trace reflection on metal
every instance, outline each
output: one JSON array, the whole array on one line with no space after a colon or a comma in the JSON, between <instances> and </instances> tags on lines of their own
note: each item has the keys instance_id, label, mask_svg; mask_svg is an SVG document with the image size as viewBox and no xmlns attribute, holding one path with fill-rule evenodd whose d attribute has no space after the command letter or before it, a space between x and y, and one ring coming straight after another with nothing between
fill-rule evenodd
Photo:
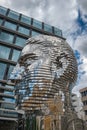
<instances>
[{"instance_id":1,"label":"reflection on metal","mask_svg":"<svg viewBox=\"0 0 87 130\"><path fill-rule=\"evenodd\" d=\"M41 35L40 36L29 38L31 39L28 39L27 43L23 50L18 63L14 69L13 73L11 75L11 79L15 80L16 82L15 93L15 97L17 100L17 108L29 111L32 110L43 110L45 109L48 102L52 101L56 94L57 96L59 92L60 91L64 92L65 90L67 91L72 89L77 78L77 63L75 57L71 48L67 43L65 40L55 37L51 36ZM49 109L48 112L49 114Z\"/></svg>"}]
</instances>

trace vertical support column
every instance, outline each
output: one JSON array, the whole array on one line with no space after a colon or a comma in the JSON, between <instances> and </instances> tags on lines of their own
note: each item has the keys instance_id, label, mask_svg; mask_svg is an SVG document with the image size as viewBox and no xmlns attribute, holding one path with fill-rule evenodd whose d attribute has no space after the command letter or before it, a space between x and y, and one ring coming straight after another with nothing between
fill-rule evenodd
<instances>
[{"instance_id":1,"label":"vertical support column","mask_svg":"<svg viewBox=\"0 0 87 130\"><path fill-rule=\"evenodd\" d=\"M71 112L71 102L70 95L69 86L69 82L68 80L67 85L64 90L65 99L64 103L65 113L70 112Z\"/></svg>"},{"instance_id":2,"label":"vertical support column","mask_svg":"<svg viewBox=\"0 0 87 130\"><path fill-rule=\"evenodd\" d=\"M61 130L61 115L59 115L59 130Z\"/></svg>"}]
</instances>

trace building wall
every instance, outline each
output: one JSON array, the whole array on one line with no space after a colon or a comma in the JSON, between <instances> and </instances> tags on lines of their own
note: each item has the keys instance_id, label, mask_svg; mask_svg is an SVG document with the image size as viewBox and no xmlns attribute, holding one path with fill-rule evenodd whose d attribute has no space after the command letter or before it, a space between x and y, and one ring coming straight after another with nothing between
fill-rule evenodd
<instances>
[{"instance_id":1,"label":"building wall","mask_svg":"<svg viewBox=\"0 0 87 130\"><path fill-rule=\"evenodd\" d=\"M81 97L83 104L83 109L85 113L85 119L87 122L87 87L86 87L82 89L80 89Z\"/></svg>"},{"instance_id":2,"label":"building wall","mask_svg":"<svg viewBox=\"0 0 87 130\"><path fill-rule=\"evenodd\" d=\"M14 112L17 113L15 110L15 106L14 91L14 84L8 81L10 74L12 71L17 62L21 52L22 48L25 46L26 42L26 41L29 37L41 34L53 35L54 36L63 38L62 35L62 31L59 29L53 26L51 26L43 22L41 22L37 20L24 15L9 9L5 8L1 6L0 7L0 115L4 117L9 117L16 118ZM11 110L13 110L13 112L11 115ZM9 114L6 114L7 112ZM5 114L3 114L4 112Z\"/></svg>"}]
</instances>

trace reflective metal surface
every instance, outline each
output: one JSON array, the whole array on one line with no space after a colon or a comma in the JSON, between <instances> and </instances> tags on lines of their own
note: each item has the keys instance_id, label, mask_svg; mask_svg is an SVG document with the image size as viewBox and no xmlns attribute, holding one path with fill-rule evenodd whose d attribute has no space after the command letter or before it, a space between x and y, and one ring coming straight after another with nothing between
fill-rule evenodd
<instances>
[{"instance_id":1,"label":"reflective metal surface","mask_svg":"<svg viewBox=\"0 0 87 130\"><path fill-rule=\"evenodd\" d=\"M59 90L63 91L66 89L70 91L72 89L77 78L77 63L73 52L71 48L67 43L65 40L61 39L56 37L43 35L39 35L39 36L28 39L27 44L23 49L19 61L17 65L14 69L13 73L11 75L11 79L15 79L16 81L15 93L15 97L17 100L17 107L26 110L36 110L43 109L45 103L45 107L48 101L52 100L55 95L59 93ZM68 88L67 86L68 83Z\"/></svg>"}]
</instances>

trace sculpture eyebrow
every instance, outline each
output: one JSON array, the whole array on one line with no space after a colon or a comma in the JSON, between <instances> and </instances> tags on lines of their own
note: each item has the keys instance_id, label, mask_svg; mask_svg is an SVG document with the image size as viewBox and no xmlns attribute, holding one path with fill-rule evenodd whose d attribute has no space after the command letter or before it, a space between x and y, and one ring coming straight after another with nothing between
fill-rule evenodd
<instances>
[{"instance_id":1,"label":"sculpture eyebrow","mask_svg":"<svg viewBox=\"0 0 87 130\"><path fill-rule=\"evenodd\" d=\"M42 41L33 39L34 40L29 40L31 39L27 40L26 45L31 44L41 44Z\"/></svg>"},{"instance_id":2,"label":"sculpture eyebrow","mask_svg":"<svg viewBox=\"0 0 87 130\"><path fill-rule=\"evenodd\" d=\"M33 58L37 58L39 56L37 56L33 53L29 53L27 54L26 54L20 57L19 62L19 64L24 64L24 62L28 59Z\"/></svg>"}]
</instances>

